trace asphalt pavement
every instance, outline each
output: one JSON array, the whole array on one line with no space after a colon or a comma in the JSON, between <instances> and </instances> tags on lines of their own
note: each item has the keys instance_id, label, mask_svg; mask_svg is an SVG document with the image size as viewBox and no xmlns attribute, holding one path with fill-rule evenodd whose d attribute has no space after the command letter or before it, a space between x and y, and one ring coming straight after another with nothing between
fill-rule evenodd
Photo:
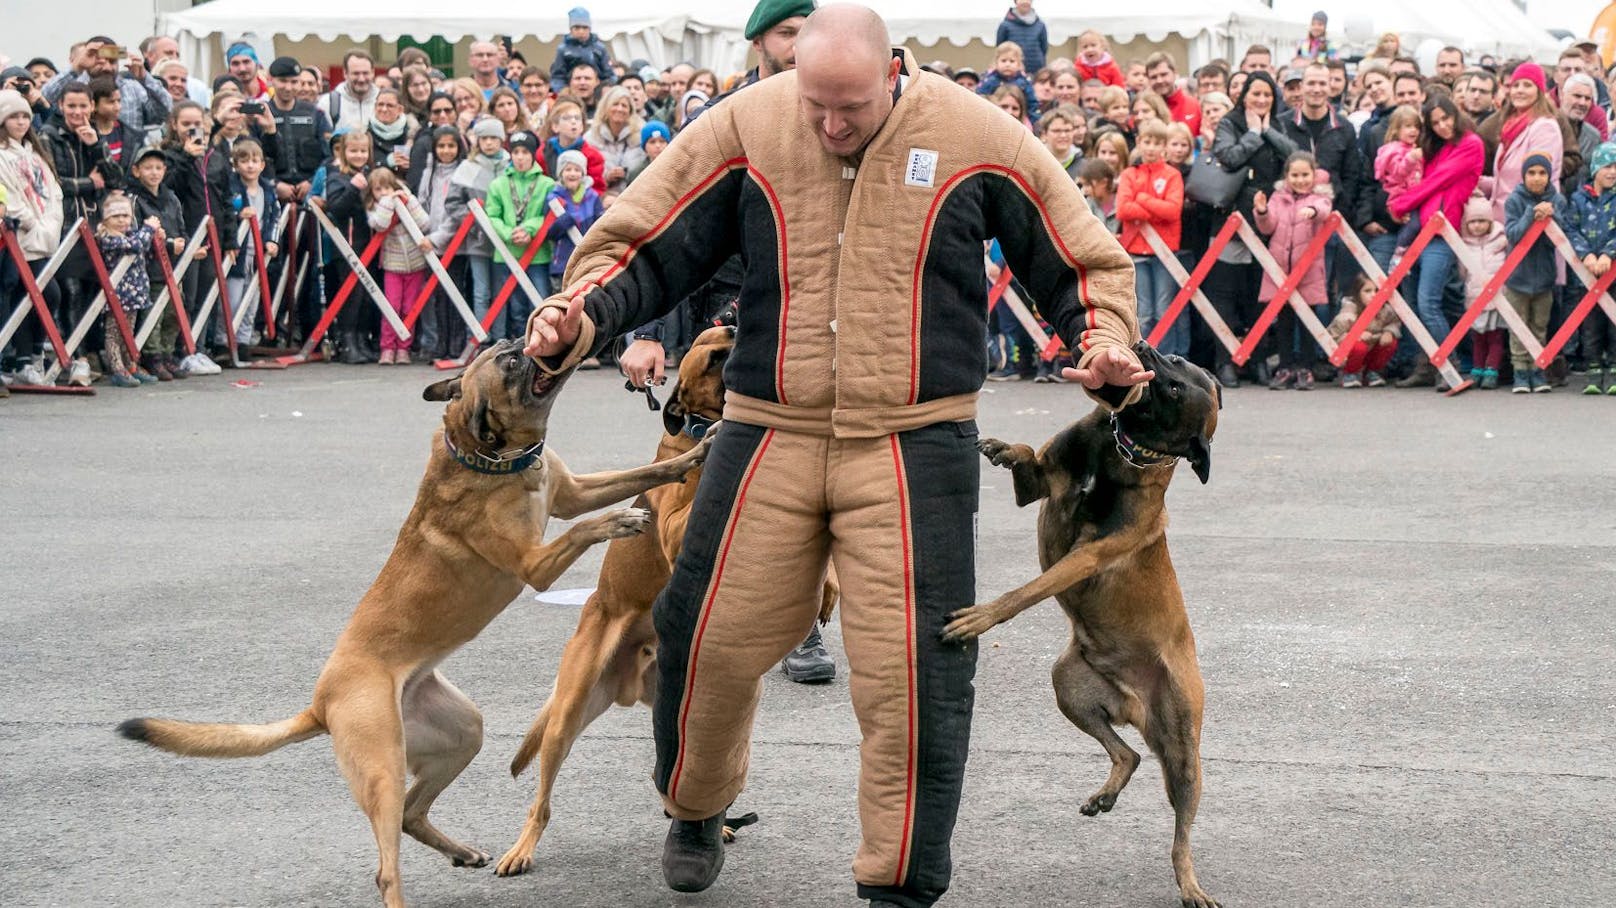
<instances>
[{"instance_id":1,"label":"asphalt pavement","mask_svg":"<svg viewBox=\"0 0 1616 908\"><path fill-rule=\"evenodd\" d=\"M1194 841L1201 883L1227 906L1595 906L1616 895L1616 621L1616 399L1473 392L1449 401L1429 392L1241 390L1229 393L1206 487L1183 469L1170 493L1171 543L1205 674L1204 793ZM126 390L107 388L91 399L19 397L0 402L0 692L0 904L24 906L373 906L374 845L322 738L249 761L179 760L113 736L118 721L147 713L219 721L273 721L302 709L331 643L383 561L410 505L442 407L419 400L430 369L314 366ZM695 897L665 891L657 864L665 824L649 782L653 748L645 709L613 709L584 735L565 766L533 874L511 880L461 868L406 838L401 865L413 906L852 906L857 736L844 673L831 685L803 688L771 674L755 731L750 782L739 806L763 817L732 846L719 884ZM1045 603L986 636L981 652L976 719L947 906L1176 906L1169 856L1172 815L1150 756L1110 814L1088 819L1077 811L1108 770L1102 749L1058 714L1047 674L1068 633L1058 608ZM531 590L442 668L485 712L486 747L433 812L443 830L498 855L513 841L532 793L532 775L513 781L504 768L549 687L578 608L537 602ZM631 466L652 456L661 421L612 374L577 375L556 407L550 440L576 471ZM1034 511L1014 508L1008 473L984 470L978 562L981 601L1034 576ZM1037 444L1089 407L1074 386L990 385L979 418L984 435ZM557 590L592 586L601 548L563 577Z\"/></svg>"}]
</instances>

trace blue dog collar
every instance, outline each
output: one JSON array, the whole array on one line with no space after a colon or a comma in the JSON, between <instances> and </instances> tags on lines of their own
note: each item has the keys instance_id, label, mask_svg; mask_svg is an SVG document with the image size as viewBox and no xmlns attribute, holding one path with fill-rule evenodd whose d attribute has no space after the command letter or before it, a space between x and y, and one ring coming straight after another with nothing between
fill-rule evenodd
<instances>
[{"instance_id":1,"label":"blue dog collar","mask_svg":"<svg viewBox=\"0 0 1616 908\"><path fill-rule=\"evenodd\" d=\"M517 473L527 470L541 457L545 444L543 440L528 448L508 456L490 457L479 452L463 452L455 448L446 429L443 438L446 447L451 456L459 463L472 471L488 475L505 475Z\"/></svg>"},{"instance_id":2,"label":"blue dog collar","mask_svg":"<svg viewBox=\"0 0 1616 908\"><path fill-rule=\"evenodd\" d=\"M681 433L699 442L718 420L708 419L697 414L691 413L686 413L684 426Z\"/></svg>"}]
</instances>

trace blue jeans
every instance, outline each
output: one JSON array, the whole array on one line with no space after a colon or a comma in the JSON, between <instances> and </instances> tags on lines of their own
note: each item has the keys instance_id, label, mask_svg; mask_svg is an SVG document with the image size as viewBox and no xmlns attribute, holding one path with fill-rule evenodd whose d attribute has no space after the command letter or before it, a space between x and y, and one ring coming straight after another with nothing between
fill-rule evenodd
<instances>
[{"instance_id":1,"label":"blue jeans","mask_svg":"<svg viewBox=\"0 0 1616 908\"><path fill-rule=\"evenodd\" d=\"M472 296L471 302L474 314L480 320L486 316L494 291L492 284L492 261L489 256L468 254L465 259L471 280Z\"/></svg>"},{"instance_id":2,"label":"blue jeans","mask_svg":"<svg viewBox=\"0 0 1616 908\"><path fill-rule=\"evenodd\" d=\"M500 314L488 329L490 340L499 340L521 336L525 331L528 318L534 307L532 302L522 288L517 284ZM542 299L552 291L548 263L532 263L526 269L526 274ZM497 294L511 274L508 264L497 261L492 268L492 280L493 294ZM481 308L479 315L485 315L491 304L491 300Z\"/></svg>"},{"instance_id":3,"label":"blue jeans","mask_svg":"<svg viewBox=\"0 0 1616 908\"><path fill-rule=\"evenodd\" d=\"M1180 287L1165 266L1155 258L1134 256L1139 327L1142 336L1148 337L1166 313ZM1162 355L1186 355L1189 350L1189 327L1187 316L1182 314L1169 329L1157 348Z\"/></svg>"},{"instance_id":4,"label":"blue jeans","mask_svg":"<svg viewBox=\"0 0 1616 908\"><path fill-rule=\"evenodd\" d=\"M1372 236L1361 234L1365 246L1371 257L1383 272L1389 273L1391 269L1390 263L1398 245L1398 238L1396 234L1389 233L1378 236Z\"/></svg>"},{"instance_id":5,"label":"blue jeans","mask_svg":"<svg viewBox=\"0 0 1616 908\"><path fill-rule=\"evenodd\" d=\"M1433 242L1420 254L1418 280L1414 308L1421 322L1439 345L1448 336L1451 327L1443 310L1443 296L1445 288L1454 270L1456 259L1452 249L1444 242Z\"/></svg>"}]
</instances>

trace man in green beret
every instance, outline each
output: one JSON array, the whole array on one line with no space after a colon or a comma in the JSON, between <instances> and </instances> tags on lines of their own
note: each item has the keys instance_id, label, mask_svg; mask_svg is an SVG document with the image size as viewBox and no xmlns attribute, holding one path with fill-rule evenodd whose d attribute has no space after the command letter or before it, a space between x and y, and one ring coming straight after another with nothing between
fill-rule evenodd
<instances>
[{"instance_id":1,"label":"man in green beret","mask_svg":"<svg viewBox=\"0 0 1616 908\"><path fill-rule=\"evenodd\" d=\"M815 0L760 0L748 21L744 34L758 54L759 65L747 74L746 84L795 68L794 48L796 37L805 20L816 8Z\"/></svg>"}]
</instances>

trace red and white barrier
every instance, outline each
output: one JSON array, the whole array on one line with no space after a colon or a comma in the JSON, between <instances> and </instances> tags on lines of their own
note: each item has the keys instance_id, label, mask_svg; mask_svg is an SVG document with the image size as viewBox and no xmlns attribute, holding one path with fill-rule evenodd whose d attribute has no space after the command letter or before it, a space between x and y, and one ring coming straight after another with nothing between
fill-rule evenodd
<instances>
[{"instance_id":1,"label":"red and white barrier","mask_svg":"<svg viewBox=\"0 0 1616 908\"><path fill-rule=\"evenodd\" d=\"M335 296L331 298L314 330L306 337L303 345L297 353L277 358L275 362L285 365L298 365L318 360L317 348L357 285L362 285L383 318L387 319L400 338L406 341L413 335L387 301L383 292L369 272L368 267L380 250L390 227L373 233L363 252L357 253L318 205L310 204L306 208L314 217L322 230L348 265L350 272Z\"/></svg>"},{"instance_id":2,"label":"red and white barrier","mask_svg":"<svg viewBox=\"0 0 1616 908\"><path fill-rule=\"evenodd\" d=\"M58 363L69 361L70 354L41 288L52 279L79 239L78 228L84 224L81 218L75 223L36 279L21 248L19 240L15 233L0 223L0 239L19 273L19 278L24 288L25 298L18 301L11 315L0 329L0 349L11 340L30 311L34 313L44 329ZM93 389L84 387L59 387L51 383L39 385L11 385L11 391L23 393L49 393L94 394Z\"/></svg>"},{"instance_id":3,"label":"red and white barrier","mask_svg":"<svg viewBox=\"0 0 1616 908\"><path fill-rule=\"evenodd\" d=\"M1602 277L1595 278L1578 257L1558 225L1550 221L1547 231L1551 241L1570 269L1588 289L1581 301L1568 315L1565 323L1534 358L1538 368L1547 368L1574 336L1586 319L1601 317L1593 312L1596 305L1605 316L1616 322L1616 304L1609 292L1616 279L1616 266L1609 270Z\"/></svg>"},{"instance_id":4,"label":"red and white barrier","mask_svg":"<svg viewBox=\"0 0 1616 908\"><path fill-rule=\"evenodd\" d=\"M196 260L196 253L206 239L208 217L202 222L183 248L178 269L174 268L168 255L165 242L154 238L154 250L164 274L165 286L153 302L136 333L136 343L143 347L159 323L167 306L173 305L180 329L180 334L189 355L197 352L190 321L184 309L184 302L180 289L180 283L186 273Z\"/></svg>"},{"instance_id":5,"label":"red and white barrier","mask_svg":"<svg viewBox=\"0 0 1616 908\"><path fill-rule=\"evenodd\" d=\"M472 218L464 221L446 249L442 261L429 250L424 253L431 274L422 291L412 303L404 322L412 330L437 286L441 284L447 296L477 342L486 342L488 335L446 270L446 263L451 261L473 224ZM426 244L425 235L411 217L401 217L399 221L417 244Z\"/></svg>"},{"instance_id":6,"label":"red and white barrier","mask_svg":"<svg viewBox=\"0 0 1616 908\"><path fill-rule=\"evenodd\" d=\"M519 286L536 310L544 299L526 273L526 269L543 245L546 237L558 214L565 212L558 201L551 199L551 207L540 227L532 237L520 257L513 255L494 227L481 203L474 199L468 204L470 214L503 261L512 265L508 269L510 274L501 289L491 301L488 311L480 322L484 337L502 312L514 290ZM468 364L477 351L478 342L469 342L461 357L436 361L435 366L440 369L456 369ZM580 239L581 235L574 230L573 235Z\"/></svg>"}]
</instances>

